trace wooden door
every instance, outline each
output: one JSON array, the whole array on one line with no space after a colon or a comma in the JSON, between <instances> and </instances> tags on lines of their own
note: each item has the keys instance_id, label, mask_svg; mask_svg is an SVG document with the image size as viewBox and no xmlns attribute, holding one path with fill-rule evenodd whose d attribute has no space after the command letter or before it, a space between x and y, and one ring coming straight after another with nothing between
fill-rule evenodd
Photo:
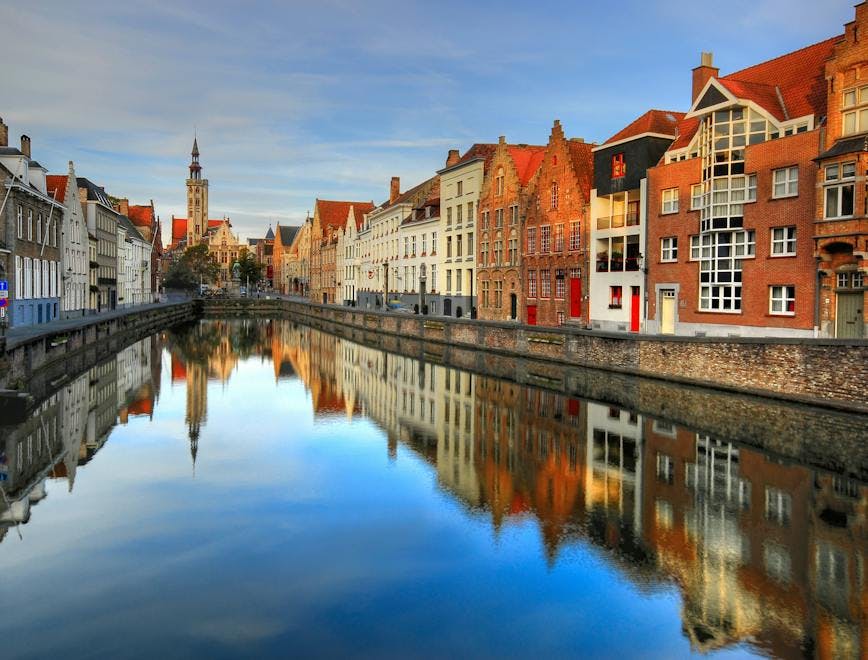
<instances>
[{"instance_id":1,"label":"wooden door","mask_svg":"<svg viewBox=\"0 0 868 660\"><path fill-rule=\"evenodd\" d=\"M527 305L527 321L529 325L537 325L537 305Z\"/></svg>"},{"instance_id":2,"label":"wooden door","mask_svg":"<svg viewBox=\"0 0 868 660\"><path fill-rule=\"evenodd\" d=\"M577 318L581 317L581 278L575 277L570 277L570 316L573 318Z\"/></svg>"},{"instance_id":3,"label":"wooden door","mask_svg":"<svg viewBox=\"0 0 868 660\"><path fill-rule=\"evenodd\" d=\"M837 293L837 300L836 323L836 338L862 338L864 333L863 306L863 294L861 291L852 293Z\"/></svg>"},{"instance_id":4,"label":"wooden door","mask_svg":"<svg viewBox=\"0 0 868 660\"><path fill-rule=\"evenodd\" d=\"M640 310L641 306L640 293L640 286L631 286L631 323L630 328L631 332L639 332L640 326Z\"/></svg>"},{"instance_id":5,"label":"wooden door","mask_svg":"<svg viewBox=\"0 0 868 660\"><path fill-rule=\"evenodd\" d=\"M660 334L675 334L676 298L674 289L663 289L660 294L661 298L660 311Z\"/></svg>"}]
</instances>

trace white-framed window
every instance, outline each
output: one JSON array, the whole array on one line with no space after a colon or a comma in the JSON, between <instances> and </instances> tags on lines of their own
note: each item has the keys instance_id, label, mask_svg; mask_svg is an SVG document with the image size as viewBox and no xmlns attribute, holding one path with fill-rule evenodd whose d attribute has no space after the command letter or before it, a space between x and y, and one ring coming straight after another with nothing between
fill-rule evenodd
<instances>
[{"instance_id":1,"label":"white-framed window","mask_svg":"<svg viewBox=\"0 0 868 660\"><path fill-rule=\"evenodd\" d=\"M545 225L540 227L540 252L544 254L549 252L551 247L551 226Z\"/></svg>"},{"instance_id":2,"label":"white-framed window","mask_svg":"<svg viewBox=\"0 0 868 660\"><path fill-rule=\"evenodd\" d=\"M558 182L552 182L551 187L551 192L550 209L555 210L558 208Z\"/></svg>"},{"instance_id":3,"label":"white-framed window","mask_svg":"<svg viewBox=\"0 0 868 660\"><path fill-rule=\"evenodd\" d=\"M771 520L781 525L785 526L789 524L791 516L792 504L792 499L791 495L780 489L766 486L765 491L765 515L766 519Z\"/></svg>"},{"instance_id":4,"label":"white-framed window","mask_svg":"<svg viewBox=\"0 0 868 660\"><path fill-rule=\"evenodd\" d=\"M28 209L28 234L27 239L32 242L33 239L33 211L30 209Z\"/></svg>"},{"instance_id":5,"label":"white-framed window","mask_svg":"<svg viewBox=\"0 0 868 660\"><path fill-rule=\"evenodd\" d=\"M537 272L534 270L530 270L528 273L528 298L537 298Z\"/></svg>"},{"instance_id":6,"label":"white-framed window","mask_svg":"<svg viewBox=\"0 0 868 660\"><path fill-rule=\"evenodd\" d=\"M700 260L701 256L701 239L700 235L694 235L690 237L690 261L696 261Z\"/></svg>"},{"instance_id":7,"label":"white-framed window","mask_svg":"<svg viewBox=\"0 0 868 660\"><path fill-rule=\"evenodd\" d=\"M773 171L773 198L793 197L798 195L798 166L782 168Z\"/></svg>"},{"instance_id":8,"label":"white-framed window","mask_svg":"<svg viewBox=\"0 0 868 660\"><path fill-rule=\"evenodd\" d=\"M796 226L790 226L788 227L780 227L772 228L771 233L771 256L792 256L796 254Z\"/></svg>"},{"instance_id":9,"label":"white-framed window","mask_svg":"<svg viewBox=\"0 0 868 660\"><path fill-rule=\"evenodd\" d=\"M855 162L830 165L825 168L825 218L849 217L854 214L855 168Z\"/></svg>"},{"instance_id":10,"label":"white-framed window","mask_svg":"<svg viewBox=\"0 0 868 660\"><path fill-rule=\"evenodd\" d=\"M544 269L540 271L540 294L542 298L551 298L551 277L550 270Z\"/></svg>"},{"instance_id":11,"label":"white-framed window","mask_svg":"<svg viewBox=\"0 0 868 660\"><path fill-rule=\"evenodd\" d=\"M23 207L20 205L18 205L17 210L17 239L23 239Z\"/></svg>"},{"instance_id":12,"label":"white-framed window","mask_svg":"<svg viewBox=\"0 0 868 660\"><path fill-rule=\"evenodd\" d=\"M698 210L702 207L703 191L703 187L701 183L699 184L693 184L691 187L691 203L690 210Z\"/></svg>"},{"instance_id":13,"label":"white-framed window","mask_svg":"<svg viewBox=\"0 0 868 660\"><path fill-rule=\"evenodd\" d=\"M774 285L769 287L770 291L770 298L769 313L773 315L784 315L791 316L795 314L795 287L786 285Z\"/></svg>"},{"instance_id":14,"label":"white-framed window","mask_svg":"<svg viewBox=\"0 0 868 660\"><path fill-rule=\"evenodd\" d=\"M578 250L581 245L580 221L574 221L570 223L570 237L569 250Z\"/></svg>"},{"instance_id":15,"label":"white-framed window","mask_svg":"<svg viewBox=\"0 0 868 660\"><path fill-rule=\"evenodd\" d=\"M527 227L527 253L532 254L536 252L536 227Z\"/></svg>"},{"instance_id":16,"label":"white-framed window","mask_svg":"<svg viewBox=\"0 0 868 660\"><path fill-rule=\"evenodd\" d=\"M677 237L666 237L661 239L661 262L672 262L677 261Z\"/></svg>"},{"instance_id":17,"label":"white-framed window","mask_svg":"<svg viewBox=\"0 0 868 660\"><path fill-rule=\"evenodd\" d=\"M674 213L678 212L679 208L678 188L670 188L662 191L662 213L665 214Z\"/></svg>"},{"instance_id":18,"label":"white-framed window","mask_svg":"<svg viewBox=\"0 0 868 660\"><path fill-rule=\"evenodd\" d=\"M859 107L868 105L868 85L863 87L844 90L843 95L843 105L844 111L843 116L842 131L843 135L850 135L868 131L868 107Z\"/></svg>"},{"instance_id":19,"label":"white-framed window","mask_svg":"<svg viewBox=\"0 0 868 660\"><path fill-rule=\"evenodd\" d=\"M459 196L463 195L463 181L459 180L456 184L456 195Z\"/></svg>"}]
</instances>

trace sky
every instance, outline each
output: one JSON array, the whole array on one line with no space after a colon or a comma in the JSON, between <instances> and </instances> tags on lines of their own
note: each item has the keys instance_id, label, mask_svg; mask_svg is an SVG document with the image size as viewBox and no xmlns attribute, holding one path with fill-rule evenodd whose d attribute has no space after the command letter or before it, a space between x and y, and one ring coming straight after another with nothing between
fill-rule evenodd
<instances>
[{"instance_id":1,"label":"sky","mask_svg":"<svg viewBox=\"0 0 868 660\"><path fill-rule=\"evenodd\" d=\"M141 204L153 199L167 238L170 215L185 216L187 168L194 134L198 135L204 177L209 179L210 217L229 216L241 238L263 236L270 224L301 224L317 198L384 201L391 176L401 176L402 191L433 175L444 163L449 148L465 150L475 142L495 142L501 134L514 143L545 144L554 119L560 119L568 136L601 143L650 108L686 110L690 101L691 73L703 51L711 51L723 75L844 32L842 24L853 19L855 0L730 0L725 6L679 0L626 0L616 3L561 0L452 2L329 0L269 2L76 2L44 0L27 3L0 2L0 63L0 115L8 125L12 146L23 132L33 140L33 157L53 172L65 173L71 159L78 173L105 187L110 194Z\"/></svg>"}]
</instances>

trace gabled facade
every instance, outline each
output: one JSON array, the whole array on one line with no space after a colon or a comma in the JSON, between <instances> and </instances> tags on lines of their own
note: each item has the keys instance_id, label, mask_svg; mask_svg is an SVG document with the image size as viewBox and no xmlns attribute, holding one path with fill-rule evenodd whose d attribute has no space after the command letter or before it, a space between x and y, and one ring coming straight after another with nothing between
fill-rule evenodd
<instances>
[{"instance_id":1,"label":"gabled facade","mask_svg":"<svg viewBox=\"0 0 868 660\"><path fill-rule=\"evenodd\" d=\"M162 236L159 219L155 212L153 200L147 205L131 205L126 197L116 201L115 207L118 212L127 217L135 227L137 232L149 246L150 271L148 275L149 281L148 287L152 295L156 295L159 291L161 286L161 262L163 255Z\"/></svg>"},{"instance_id":2,"label":"gabled facade","mask_svg":"<svg viewBox=\"0 0 868 660\"><path fill-rule=\"evenodd\" d=\"M726 76L720 76L708 52L693 73L693 103L678 127L678 136L667 151L661 164L649 171L648 254L648 331L669 334L702 335L811 336L818 332L817 304L818 294L813 235L816 204L817 158L826 106L824 61L830 57L837 39L831 39Z\"/></svg>"},{"instance_id":3,"label":"gabled facade","mask_svg":"<svg viewBox=\"0 0 868 660\"><path fill-rule=\"evenodd\" d=\"M541 166L534 182L527 214L522 259L522 278L525 283L525 322L532 325L562 325L568 321L586 324L588 317L587 273L589 260L587 222L593 166L592 145L578 139L567 139L558 119L554 124Z\"/></svg>"},{"instance_id":4,"label":"gabled facade","mask_svg":"<svg viewBox=\"0 0 868 660\"><path fill-rule=\"evenodd\" d=\"M342 280L339 298L342 304L355 307L356 301L356 293L360 278L360 254L361 244L358 239L360 230L365 223L364 212L359 210L353 205L349 209L344 229L340 236L338 246L338 260L337 269Z\"/></svg>"},{"instance_id":5,"label":"gabled facade","mask_svg":"<svg viewBox=\"0 0 868 660\"><path fill-rule=\"evenodd\" d=\"M135 306L151 302L152 298L151 281L151 245L144 238L126 215L121 214L118 218L118 231L117 250L118 260L117 268L118 276L118 307L124 307Z\"/></svg>"},{"instance_id":6,"label":"gabled facade","mask_svg":"<svg viewBox=\"0 0 868 660\"><path fill-rule=\"evenodd\" d=\"M310 231L310 289L309 296L312 301L322 303L335 303L339 289L337 273L337 245L339 233L343 231L351 206L363 214L373 209L373 202L319 200L317 198Z\"/></svg>"},{"instance_id":7,"label":"gabled facade","mask_svg":"<svg viewBox=\"0 0 868 660\"><path fill-rule=\"evenodd\" d=\"M646 249L647 170L656 165L676 137L677 123L684 118L682 113L651 109L594 150L594 188L591 192L591 203L589 227L592 256L589 270L590 292L590 324L593 329L640 332L644 326L646 293L643 268Z\"/></svg>"},{"instance_id":8,"label":"gabled facade","mask_svg":"<svg viewBox=\"0 0 868 660\"><path fill-rule=\"evenodd\" d=\"M439 265L442 299L442 314L446 316L474 316L476 305L476 256L475 239L479 200L486 171L496 146L491 144L475 144L460 158L456 150L451 151L447 159L446 167L438 172L440 179L441 230L439 240L442 246Z\"/></svg>"},{"instance_id":9,"label":"gabled facade","mask_svg":"<svg viewBox=\"0 0 868 660\"><path fill-rule=\"evenodd\" d=\"M39 163L31 158L31 144L29 136L21 135L21 149L6 146L8 130L0 119L0 177L3 193L0 210L0 279L7 280L8 292L0 311L0 319L8 318L10 326L15 327L44 323L57 319L60 314L60 274L61 226L64 216L64 206L53 198L47 190L46 171Z\"/></svg>"},{"instance_id":10,"label":"gabled facade","mask_svg":"<svg viewBox=\"0 0 868 660\"><path fill-rule=\"evenodd\" d=\"M228 286L232 281L234 264L239 258L246 247L231 230L231 223L229 219L225 219L216 229L212 229L209 234L208 246L209 254L220 269L216 284L220 286ZM251 286L257 283L250 282ZM240 284L246 286L246 282Z\"/></svg>"},{"instance_id":11,"label":"gabled facade","mask_svg":"<svg viewBox=\"0 0 868 660\"><path fill-rule=\"evenodd\" d=\"M542 162L545 152L545 146L509 145L502 136L492 156L482 187L477 217L478 239L476 248L478 317L485 320L516 321L525 318L523 281L521 271L521 246L532 182Z\"/></svg>"},{"instance_id":12,"label":"gabled facade","mask_svg":"<svg viewBox=\"0 0 868 660\"><path fill-rule=\"evenodd\" d=\"M295 233L288 248L281 248L281 258L275 257L275 268L280 263L280 289L282 293L307 297L309 292L310 282L310 249L311 221L309 216L303 224ZM278 242L281 241L280 226L278 226L278 233L275 240L275 255Z\"/></svg>"},{"instance_id":13,"label":"gabled facade","mask_svg":"<svg viewBox=\"0 0 868 660\"><path fill-rule=\"evenodd\" d=\"M89 307L88 277L89 269L87 224L78 193L77 181L72 161L70 161L67 175L47 175L47 188L49 195L64 206L63 215L61 258L61 318L73 318L85 315Z\"/></svg>"},{"instance_id":14,"label":"gabled facade","mask_svg":"<svg viewBox=\"0 0 868 660\"><path fill-rule=\"evenodd\" d=\"M118 303L118 225L120 214L114 209L111 201L103 188L96 185L87 178L77 177L79 197L87 220L88 230L95 240L96 248L96 259L91 261L91 267L96 269L96 290L90 289L96 295L91 307L98 312L115 310Z\"/></svg>"},{"instance_id":15,"label":"gabled facade","mask_svg":"<svg viewBox=\"0 0 868 660\"><path fill-rule=\"evenodd\" d=\"M397 297L405 307L424 314L440 314L442 310L442 297L438 288L438 265L440 258L437 252L437 237L442 221L440 210L440 176L434 178L434 182L425 198L412 209L399 226L399 273L400 293Z\"/></svg>"}]
</instances>

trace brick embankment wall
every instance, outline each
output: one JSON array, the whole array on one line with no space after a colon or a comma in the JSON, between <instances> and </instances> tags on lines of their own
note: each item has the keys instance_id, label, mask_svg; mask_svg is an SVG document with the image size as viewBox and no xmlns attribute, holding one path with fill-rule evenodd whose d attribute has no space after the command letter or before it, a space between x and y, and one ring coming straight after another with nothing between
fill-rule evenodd
<instances>
[{"instance_id":1,"label":"brick embankment wall","mask_svg":"<svg viewBox=\"0 0 868 660\"><path fill-rule=\"evenodd\" d=\"M518 357L535 358L555 363L586 367L744 393L776 397L791 401L868 413L868 341L862 340L675 337L631 335L581 330L567 327L547 328L507 323L398 314L285 300L208 301L203 308L206 314L247 314L266 315L280 313L319 319L374 331Z\"/></svg>"},{"instance_id":2,"label":"brick embankment wall","mask_svg":"<svg viewBox=\"0 0 868 660\"><path fill-rule=\"evenodd\" d=\"M134 341L181 322L195 320L199 313L197 306L189 302L161 305L150 308L133 310L126 314L105 318L97 316L85 319L73 327L58 329L46 325L44 331L35 336L8 342L0 364L0 390L10 390L25 391L37 397L44 391L48 390L82 365L91 364L102 357L112 355Z\"/></svg>"}]
</instances>

